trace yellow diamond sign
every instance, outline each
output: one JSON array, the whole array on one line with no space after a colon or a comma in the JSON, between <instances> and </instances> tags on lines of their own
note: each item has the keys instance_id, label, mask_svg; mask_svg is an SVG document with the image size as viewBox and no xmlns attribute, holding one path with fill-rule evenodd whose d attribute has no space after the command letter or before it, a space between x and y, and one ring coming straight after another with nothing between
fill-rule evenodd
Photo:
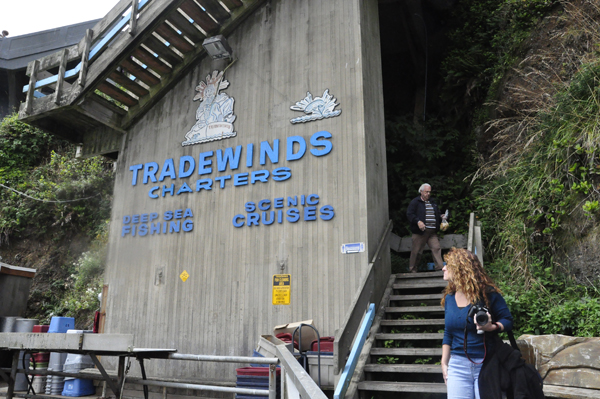
<instances>
[{"instance_id":1,"label":"yellow diamond sign","mask_svg":"<svg viewBox=\"0 0 600 399\"><path fill-rule=\"evenodd\" d=\"M189 275L185 269L180 275L179 277L180 277L183 282L185 282L189 277Z\"/></svg>"}]
</instances>

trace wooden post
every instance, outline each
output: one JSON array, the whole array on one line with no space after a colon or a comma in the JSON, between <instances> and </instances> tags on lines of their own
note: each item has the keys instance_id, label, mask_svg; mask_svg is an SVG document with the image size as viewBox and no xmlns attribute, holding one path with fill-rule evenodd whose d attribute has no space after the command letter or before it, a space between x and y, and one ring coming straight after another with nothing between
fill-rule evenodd
<instances>
[{"instance_id":1,"label":"wooden post","mask_svg":"<svg viewBox=\"0 0 600 399\"><path fill-rule=\"evenodd\" d=\"M483 260L484 252L482 239L481 228L481 224L480 220L475 222L474 231L474 246L476 250L476 255L478 258L482 266L483 266Z\"/></svg>"},{"instance_id":2,"label":"wooden post","mask_svg":"<svg viewBox=\"0 0 600 399\"><path fill-rule=\"evenodd\" d=\"M474 246L473 248L474 238L475 217L475 213L470 213L469 226L467 248L469 251L474 252Z\"/></svg>"},{"instance_id":3,"label":"wooden post","mask_svg":"<svg viewBox=\"0 0 600 399\"><path fill-rule=\"evenodd\" d=\"M87 73L89 58L89 53L91 45L92 37L93 33L91 29L87 29L84 39L84 46L82 51L81 66L78 82L79 86L85 86L85 84Z\"/></svg>"},{"instance_id":4,"label":"wooden post","mask_svg":"<svg viewBox=\"0 0 600 399\"><path fill-rule=\"evenodd\" d=\"M59 69L57 81L55 89L54 98L54 103L59 106L60 101L60 97L64 83L64 79L66 68L68 57L68 50L63 48L60 60Z\"/></svg>"},{"instance_id":5,"label":"wooden post","mask_svg":"<svg viewBox=\"0 0 600 399\"><path fill-rule=\"evenodd\" d=\"M34 60L33 63L30 78L28 90L26 98L25 109L26 114L31 114L33 105L35 86L37 82L37 75L39 68L40 64L39 60Z\"/></svg>"},{"instance_id":6,"label":"wooden post","mask_svg":"<svg viewBox=\"0 0 600 399\"><path fill-rule=\"evenodd\" d=\"M135 32L137 24L138 6L138 0L132 0L132 6L129 30L129 34L134 36L136 32Z\"/></svg>"}]
</instances>

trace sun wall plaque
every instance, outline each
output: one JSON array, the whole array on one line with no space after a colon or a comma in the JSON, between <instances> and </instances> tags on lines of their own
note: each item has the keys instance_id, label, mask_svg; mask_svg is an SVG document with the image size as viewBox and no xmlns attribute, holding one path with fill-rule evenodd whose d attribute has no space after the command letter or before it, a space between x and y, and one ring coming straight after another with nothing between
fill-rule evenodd
<instances>
[{"instance_id":1,"label":"sun wall plaque","mask_svg":"<svg viewBox=\"0 0 600 399\"><path fill-rule=\"evenodd\" d=\"M306 115L294 118L289 121L293 124L334 117L341 114L341 110L333 110L338 104L336 104L337 99L330 95L327 88L324 92L322 97L317 97L313 98L312 94L308 91L305 98L289 108L293 110L304 112Z\"/></svg>"},{"instance_id":2,"label":"sun wall plaque","mask_svg":"<svg viewBox=\"0 0 600 399\"><path fill-rule=\"evenodd\" d=\"M196 123L185 136L186 140L182 142L182 146L197 144L228 138L236 136L233 123L237 117L233 114L234 98L229 97L227 93L220 91L229 87L229 82L223 78L223 71L219 72L215 70L212 74L207 75L205 81L201 81L195 89L198 93L194 96L193 101L201 100L199 106L196 112Z\"/></svg>"}]
</instances>

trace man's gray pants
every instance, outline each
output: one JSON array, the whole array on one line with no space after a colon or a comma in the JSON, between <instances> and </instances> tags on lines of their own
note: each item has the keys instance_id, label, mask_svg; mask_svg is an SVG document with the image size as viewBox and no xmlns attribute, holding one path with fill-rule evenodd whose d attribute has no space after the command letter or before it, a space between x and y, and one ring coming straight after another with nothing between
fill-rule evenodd
<instances>
[{"instance_id":1,"label":"man's gray pants","mask_svg":"<svg viewBox=\"0 0 600 399\"><path fill-rule=\"evenodd\" d=\"M416 265L425 246L427 243L432 252L436 270L441 270L443 267L443 260L441 254L441 247L435 229L427 229L422 235L416 234L412 234L412 245L409 266L409 272L416 272Z\"/></svg>"}]
</instances>

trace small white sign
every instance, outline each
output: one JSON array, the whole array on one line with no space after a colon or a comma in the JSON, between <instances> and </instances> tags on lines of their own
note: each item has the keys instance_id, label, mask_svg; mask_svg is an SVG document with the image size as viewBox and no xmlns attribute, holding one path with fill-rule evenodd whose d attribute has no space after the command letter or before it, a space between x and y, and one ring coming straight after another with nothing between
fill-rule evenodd
<instances>
[{"instance_id":1,"label":"small white sign","mask_svg":"<svg viewBox=\"0 0 600 399\"><path fill-rule=\"evenodd\" d=\"M361 243L354 243L342 244L341 248L341 252L344 254L359 253L364 252L365 248L364 243L360 242Z\"/></svg>"}]
</instances>

